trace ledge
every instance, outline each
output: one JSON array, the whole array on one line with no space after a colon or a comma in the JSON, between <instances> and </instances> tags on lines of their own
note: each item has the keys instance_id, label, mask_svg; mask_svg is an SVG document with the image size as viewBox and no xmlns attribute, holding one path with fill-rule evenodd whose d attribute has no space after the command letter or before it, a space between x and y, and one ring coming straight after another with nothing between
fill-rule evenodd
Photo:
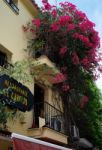
<instances>
[{"instance_id":1,"label":"ledge","mask_svg":"<svg viewBox=\"0 0 102 150\"><path fill-rule=\"evenodd\" d=\"M12 141L11 137L4 136L0 135L0 140L9 141L11 142Z\"/></svg>"},{"instance_id":2,"label":"ledge","mask_svg":"<svg viewBox=\"0 0 102 150\"><path fill-rule=\"evenodd\" d=\"M42 127L40 128L36 128L28 129L27 132L28 133L27 136L28 136L41 139L47 139L48 141L52 141L53 143L68 144L68 140L67 142L68 136L65 135L61 133L47 127Z\"/></svg>"},{"instance_id":3,"label":"ledge","mask_svg":"<svg viewBox=\"0 0 102 150\"><path fill-rule=\"evenodd\" d=\"M31 73L35 75L33 76L36 77L41 80L41 79L44 80L48 81L48 83L54 84L54 80L57 75L61 74L57 67L56 68L55 64L50 61L47 56L44 55L36 59L33 59L32 62ZM61 79L62 81L64 80L62 79Z\"/></svg>"}]
</instances>

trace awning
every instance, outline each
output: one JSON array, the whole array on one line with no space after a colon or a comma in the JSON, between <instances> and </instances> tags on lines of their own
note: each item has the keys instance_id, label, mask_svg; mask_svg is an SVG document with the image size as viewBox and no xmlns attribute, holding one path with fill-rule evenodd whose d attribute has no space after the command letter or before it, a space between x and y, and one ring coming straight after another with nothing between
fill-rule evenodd
<instances>
[{"instance_id":1,"label":"awning","mask_svg":"<svg viewBox=\"0 0 102 150\"><path fill-rule=\"evenodd\" d=\"M13 150L73 150L68 148L67 148L57 145L46 142L36 139L21 135L13 133L12 134L13 146Z\"/></svg>"}]
</instances>

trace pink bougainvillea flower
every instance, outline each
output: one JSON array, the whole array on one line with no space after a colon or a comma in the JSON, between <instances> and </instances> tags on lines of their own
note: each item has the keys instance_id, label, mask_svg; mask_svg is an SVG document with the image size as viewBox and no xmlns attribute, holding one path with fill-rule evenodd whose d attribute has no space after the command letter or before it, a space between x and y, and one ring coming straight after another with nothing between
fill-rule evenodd
<instances>
[{"instance_id":1,"label":"pink bougainvillea flower","mask_svg":"<svg viewBox=\"0 0 102 150\"><path fill-rule=\"evenodd\" d=\"M90 62L94 62L92 63L99 61L97 60L97 56L96 53L97 55L97 50L95 49L90 49L88 52L88 58Z\"/></svg>"},{"instance_id":2,"label":"pink bougainvillea flower","mask_svg":"<svg viewBox=\"0 0 102 150\"><path fill-rule=\"evenodd\" d=\"M81 21L86 20L87 19L86 14L81 11L77 10L75 12L75 17L76 17Z\"/></svg>"},{"instance_id":3,"label":"pink bougainvillea flower","mask_svg":"<svg viewBox=\"0 0 102 150\"><path fill-rule=\"evenodd\" d=\"M55 9L53 9L51 13L52 17L56 17L57 15L57 10Z\"/></svg>"},{"instance_id":4,"label":"pink bougainvillea flower","mask_svg":"<svg viewBox=\"0 0 102 150\"><path fill-rule=\"evenodd\" d=\"M65 47L60 48L60 53L59 51L60 56L62 56L66 53L68 49L67 46L63 46Z\"/></svg>"},{"instance_id":5,"label":"pink bougainvillea flower","mask_svg":"<svg viewBox=\"0 0 102 150\"><path fill-rule=\"evenodd\" d=\"M93 48L100 48L100 39L98 35L98 32L94 30L92 30L90 34L90 38L89 36L91 42L93 43Z\"/></svg>"},{"instance_id":6,"label":"pink bougainvillea flower","mask_svg":"<svg viewBox=\"0 0 102 150\"><path fill-rule=\"evenodd\" d=\"M60 70L62 71L60 72L66 72L67 71L67 67L65 66L63 68L62 66Z\"/></svg>"},{"instance_id":7,"label":"pink bougainvillea flower","mask_svg":"<svg viewBox=\"0 0 102 150\"><path fill-rule=\"evenodd\" d=\"M58 32L59 26L57 22L53 22L51 25L51 27L52 31L56 32L57 30Z\"/></svg>"},{"instance_id":8,"label":"pink bougainvillea flower","mask_svg":"<svg viewBox=\"0 0 102 150\"><path fill-rule=\"evenodd\" d=\"M90 99L86 96L83 96L80 101L80 108L84 108L84 107L88 101Z\"/></svg>"},{"instance_id":9,"label":"pink bougainvillea flower","mask_svg":"<svg viewBox=\"0 0 102 150\"><path fill-rule=\"evenodd\" d=\"M84 35L78 33L74 33L73 36L76 40L77 39L81 40L86 47L91 47L92 46L89 40L89 38Z\"/></svg>"},{"instance_id":10,"label":"pink bougainvillea flower","mask_svg":"<svg viewBox=\"0 0 102 150\"><path fill-rule=\"evenodd\" d=\"M51 6L48 2L44 4L44 6L45 10L50 10L51 8Z\"/></svg>"},{"instance_id":11,"label":"pink bougainvillea flower","mask_svg":"<svg viewBox=\"0 0 102 150\"><path fill-rule=\"evenodd\" d=\"M60 69L61 74L58 74L54 77L50 79L54 84L59 83L60 89L66 92L70 90L72 88L76 90L76 86L72 83L75 78L74 79L73 69L78 68L82 68L82 70L81 71L89 73L92 78L98 78L97 73L98 73L102 72L102 68L98 66L100 66L99 61L102 61L102 56L98 53L98 49L100 46L100 40L98 34L99 33L94 30L95 24L89 20L85 14L77 9L76 6L71 3L68 2L60 3L60 7L50 5L47 0L42 0L43 4L43 8L41 10L40 16L41 20L39 19L34 19L32 22L35 28L34 27L37 41L34 39L35 44L36 46L36 42L43 41L44 39L44 44L41 44L41 49L45 51L43 52L48 54L48 58L50 56L51 59ZM83 108L88 99L87 97L83 96L80 103L81 103L81 107ZM78 80L76 78L76 85L78 84ZM29 28L33 28L32 26ZM51 74L50 71L49 74ZM76 72L79 73L81 72ZM72 76L72 81L71 79ZM66 83L71 83L69 84Z\"/></svg>"},{"instance_id":12,"label":"pink bougainvillea flower","mask_svg":"<svg viewBox=\"0 0 102 150\"><path fill-rule=\"evenodd\" d=\"M66 76L64 74L60 73L58 74L54 77L53 81L54 85L55 83L59 83L65 81L66 80Z\"/></svg>"},{"instance_id":13,"label":"pink bougainvillea flower","mask_svg":"<svg viewBox=\"0 0 102 150\"><path fill-rule=\"evenodd\" d=\"M47 3L49 1L47 0L42 0L42 3Z\"/></svg>"},{"instance_id":14,"label":"pink bougainvillea flower","mask_svg":"<svg viewBox=\"0 0 102 150\"><path fill-rule=\"evenodd\" d=\"M81 60L81 64L85 66L89 65L89 61L87 57L86 57Z\"/></svg>"},{"instance_id":15,"label":"pink bougainvillea flower","mask_svg":"<svg viewBox=\"0 0 102 150\"><path fill-rule=\"evenodd\" d=\"M76 65L80 64L79 58L76 52L73 52L72 55L72 61L74 65Z\"/></svg>"},{"instance_id":16,"label":"pink bougainvillea flower","mask_svg":"<svg viewBox=\"0 0 102 150\"><path fill-rule=\"evenodd\" d=\"M67 31L71 31L75 29L75 25L73 24L69 24L67 28Z\"/></svg>"},{"instance_id":17,"label":"pink bougainvillea flower","mask_svg":"<svg viewBox=\"0 0 102 150\"><path fill-rule=\"evenodd\" d=\"M87 31L88 32L90 32L88 31L93 29L94 26L95 28L95 24L87 19L88 20L83 21L80 25L79 23L79 27L82 32L86 32Z\"/></svg>"},{"instance_id":18,"label":"pink bougainvillea flower","mask_svg":"<svg viewBox=\"0 0 102 150\"><path fill-rule=\"evenodd\" d=\"M69 2L68 3L66 1L65 4L67 3L70 10L72 10L70 11L76 10L76 6L73 4Z\"/></svg>"},{"instance_id":19,"label":"pink bougainvillea flower","mask_svg":"<svg viewBox=\"0 0 102 150\"><path fill-rule=\"evenodd\" d=\"M69 85L65 84L62 86L62 90L65 92L68 92L70 89Z\"/></svg>"},{"instance_id":20,"label":"pink bougainvillea flower","mask_svg":"<svg viewBox=\"0 0 102 150\"><path fill-rule=\"evenodd\" d=\"M32 22L35 26L39 28L41 24L41 20L39 19L33 19Z\"/></svg>"},{"instance_id":21,"label":"pink bougainvillea flower","mask_svg":"<svg viewBox=\"0 0 102 150\"><path fill-rule=\"evenodd\" d=\"M71 12L74 10L75 12L76 6L75 5L69 2L62 2L58 4L63 8L63 9L68 11Z\"/></svg>"},{"instance_id":22,"label":"pink bougainvillea flower","mask_svg":"<svg viewBox=\"0 0 102 150\"><path fill-rule=\"evenodd\" d=\"M59 24L62 26L64 26L68 24L69 23L71 23L72 19L70 16L60 16L59 19Z\"/></svg>"}]
</instances>

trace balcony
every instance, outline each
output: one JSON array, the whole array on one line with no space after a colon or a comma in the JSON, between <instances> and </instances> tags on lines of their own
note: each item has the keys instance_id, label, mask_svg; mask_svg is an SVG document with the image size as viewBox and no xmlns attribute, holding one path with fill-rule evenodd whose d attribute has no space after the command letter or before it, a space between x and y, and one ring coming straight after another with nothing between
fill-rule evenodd
<instances>
[{"instance_id":1,"label":"balcony","mask_svg":"<svg viewBox=\"0 0 102 150\"><path fill-rule=\"evenodd\" d=\"M59 132L64 133L64 125L63 127L64 122L63 113L59 110L57 109L53 106L46 102L42 103L38 103L34 104L35 115L35 123L39 123L37 122L36 121L38 118L39 117L44 118L45 120L45 125L43 126L45 126Z\"/></svg>"},{"instance_id":2,"label":"balcony","mask_svg":"<svg viewBox=\"0 0 102 150\"><path fill-rule=\"evenodd\" d=\"M63 113L59 110L53 106L46 102L42 103L38 103L34 104L34 121L31 128L28 129L28 136L30 136L42 139L43 140L49 141L55 143L60 143L67 144L67 135L65 135L64 126L64 122Z\"/></svg>"},{"instance_id":3,"label":"balcony","mask_svg":"<svg viewBox=\"0 0 102 150\"><path fill-rule=\"evenodd\" d=\"M32 60L31 72L38 81L42 81L46 83L46 82L51 84L55 84L56 82L55 80L56 76L59 76L60 80L59 78L59 81L57 79L57 83L60 82L63 82L65 79L59 70L51 60L45 55L41 55L41 56Z\"/></svg>"}]
</instances>

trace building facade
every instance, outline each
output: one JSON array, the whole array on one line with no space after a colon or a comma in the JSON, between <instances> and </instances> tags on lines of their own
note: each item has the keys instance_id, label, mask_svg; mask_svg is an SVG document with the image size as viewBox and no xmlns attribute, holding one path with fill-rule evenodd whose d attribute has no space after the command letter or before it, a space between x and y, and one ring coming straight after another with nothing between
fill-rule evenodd
<instances>
[{"instance_id":1,"label":"building facade","mask_svg":"<svg viewBox=\"0 0 102 150\"><path fill-rule=\"evenodd\" d=\"M33 60L32 68L31 68L27 71L29 75L32 71L34 75L33 80L33 82L29 84L25 83L22 84L27 87L30 91L33 96L32 101L33 101L32 106L29 110L23 111L18 108L17 111L18 116L17 114L11 121L8 117L7 124L7 128L1 128L0 131L0 148L2 148L2 150L8 150L12 149L12 143L10 137L10 136L12 132L27 136L29 137L41 139L41 140L60 145L64 145L67 146L68 144L68 137L65 132L64 129L64 123L63 112L62 101L58 93L54 88L53 90L53 76L60 73L59 71L53 63L47 57L43 55L43 56ZM0 3L0 69L5 68L5 65L12 63L14 63L17 61L28 60L30 59L28 55L28 54L23 50L27 48L28 39L23 30L22 31L22 26L31 21L37 13L38 9L39 9L37 5L33 2L30 0L1 0ZM12 112L13 108L9 105L10 110L8 109L6 110ZM10 86L14 86L15 87L12 83ZM22 97L24 93L26 95L23 90L23 92Z\"/></svg>"}]
</instances>

